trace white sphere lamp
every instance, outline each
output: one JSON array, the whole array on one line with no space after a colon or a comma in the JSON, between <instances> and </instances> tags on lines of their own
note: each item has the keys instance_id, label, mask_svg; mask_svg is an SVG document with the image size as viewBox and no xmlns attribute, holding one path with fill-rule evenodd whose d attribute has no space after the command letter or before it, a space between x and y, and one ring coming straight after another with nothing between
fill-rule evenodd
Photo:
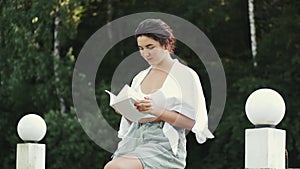
<instances>
[{"instance_id":1,"label":"white sphere lamp","mask_svg":"<svg viewBox=\"0 0 300 169\"><path fill-rule=\"evenodd\" d=\"M43 139L46 133L47 127L45 122L43 118L38 115L34 114L29 114L24 116L23 116L18 123L17 130L19 136L23 141L28 142L37 142Z\"/></svg>"},{"instance_id":2,"label":"white sphere lamp","mask_svg":"<svg viewBox=\"0 0 300 169\"><path fill-rule=\"evenodd\" d=\"M251 123L258 127L275 127L283 118L285 114L286 106L285 108L285 103L283 99L279 93L274 90L266 88L262 88L264 89L259 89L253 92L248 98L246 102L245 108L246 114L248 118Z\"/></svg>"}]
</instances>

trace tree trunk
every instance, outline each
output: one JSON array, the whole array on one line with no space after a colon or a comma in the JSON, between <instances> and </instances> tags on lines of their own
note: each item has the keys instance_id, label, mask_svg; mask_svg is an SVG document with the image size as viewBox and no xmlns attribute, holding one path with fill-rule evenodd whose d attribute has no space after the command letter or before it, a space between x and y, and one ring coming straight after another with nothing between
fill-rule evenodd
<instances>
[{"instance_id":1,"label":"tree trunk","mask_svg":"<svg viewBox=\"0 0 300 169\"><path fill-rule=\"evenodd\" d=\"M110 27L110 23L112 19L112 13L113 7L112 9L112 4L111 0L108 0L107 9L107 22ZM111 42L112 36L112 34L111 29L108 29L108 34L110 42Z\"/></svg>"},{"instance_id":2,"label":"tree trunk","mask_svg":"<svg viewBox=\"0 0 300 169\"><path fill-rule=\"evenodd\" d=\"M256 35L254 13L254 0L248 0L249 17L250 29L251 45L252 54L253 60L253 66L256 67L257 67L257 63L256 58L257 50Z\"/></svg>"},{"instance_id":3,"label":"tree trunk","mask_svg":"<svg viewBox=\"0 0 300 169\"><path fill-rule=\"evenodd\" d=\"M54 59L54 72L56 88L56 93L59 99L60 105L60 110L61 112L65 112L66 108L65 106L65 102L63 98L61 97L61 93L59 88L58 85L60 83L60 79L57 71L58 71L59 66L59 62L58 62L60 58L59 47L60 43L58 37L58 30L61 19L60 18L59 14L58 12L55 18L54 25L54 47L53 51Z\"/></svg>"}]
</instances>

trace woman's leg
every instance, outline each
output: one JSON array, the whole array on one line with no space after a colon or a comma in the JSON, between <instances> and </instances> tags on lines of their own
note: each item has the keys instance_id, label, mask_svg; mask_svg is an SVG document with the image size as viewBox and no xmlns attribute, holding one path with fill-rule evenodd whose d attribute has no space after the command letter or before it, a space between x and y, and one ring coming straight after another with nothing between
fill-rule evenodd
<instances>
[{"instance_id":1,"label":"woman's leg","mask_svg":"<svg viewBox=\"0 0 300 169\"><path fill-rule=\"evenodd\" d=\"M104 169L144 169L142 164L140 160L136 156L129 154L122 156L114 159L109 162L105 165Z\"/></svg>"}]
</instances>

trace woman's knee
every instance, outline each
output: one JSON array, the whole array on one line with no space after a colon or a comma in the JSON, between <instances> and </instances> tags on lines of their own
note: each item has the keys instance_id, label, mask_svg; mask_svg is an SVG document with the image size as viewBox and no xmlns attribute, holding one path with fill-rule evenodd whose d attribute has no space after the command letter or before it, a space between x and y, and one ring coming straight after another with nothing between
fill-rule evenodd
<instances>
[{"instance_id":1,"label":"woman's knee","mask_svg":"<svg viewBox=\"0 0 300 169\"><path fill-rule=\"evenodd\" d=\"M109 162L105 165L104 169L143 169L142 163L141 162L137 157L133 156L131 156L127 155L127 156L120 157L113 160Z\"/></svg>"},{"instance_id":2,"label":"woman's knee","mask_svg":"<svg viewBox=\"0 0 300 169\"><path fill-rule=\"evenodd\" d=\"M120 164L116 162L113 160L109 162L104 166L104 169L122 169Z\"/></svg>"}]
</instances>

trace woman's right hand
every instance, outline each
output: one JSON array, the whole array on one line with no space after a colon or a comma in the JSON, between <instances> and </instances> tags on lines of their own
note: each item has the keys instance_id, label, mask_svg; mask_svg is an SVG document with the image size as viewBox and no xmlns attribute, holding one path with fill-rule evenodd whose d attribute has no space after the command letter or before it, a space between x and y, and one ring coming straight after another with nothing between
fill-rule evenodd
<instances>
[{"instance_id":1,"label":"woman's right hand","mask_svg":"<svg viewBox=\"0 0 300 169\"><path fill-rule=\"evenodd\" d=\"M117 114L121 115L121 113L116 109L114 109L116 113Z\"/></svg>"}]
</instances>

